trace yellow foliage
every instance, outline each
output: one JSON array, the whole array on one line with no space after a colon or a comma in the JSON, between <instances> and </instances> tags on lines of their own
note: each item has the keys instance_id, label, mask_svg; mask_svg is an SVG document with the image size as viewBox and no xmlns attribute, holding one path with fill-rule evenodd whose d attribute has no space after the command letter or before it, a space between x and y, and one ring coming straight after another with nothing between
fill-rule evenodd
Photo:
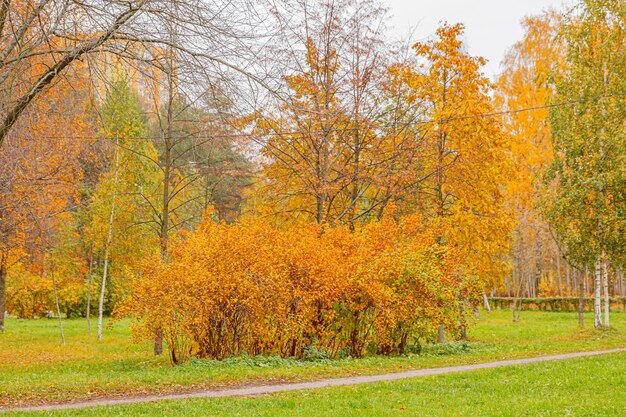
<instances>
[{"instance_id":1,"label":"yellow foliage","mask_svg":"<svg viewBox=\"0 0 626 417\"><path fill-rule=\"evenodd\" d=\"M466 288L474 288L464 296L470 296L484 287L496 284L509 271L506 261L511 231L515 224L511 211L506 207L505 188L514 173L511 157L511 137L507 135L498 119L482 116L494 112L491 94L491 85L480 69L485 63L484 58L467 55L460 40L464 29L462 25L443 24L437 31L437 39L413 45L417 60L413 64L397 65L391 68L391 76L398 89L406 89L406 102L421 107L427 122L418 127L422 138L418 173L423 180L410 189L413 195L405 197L403 211L419 210L423 215L426 225L437 231L439 244L455 248L461 254L463 265L459 272L464 276Z\"/></svg>"},{"instance_id":2,"label":"yellow foliage","mask_svg":"<svg viewBox=\"0 0 626 417\"><path fill-rule=\"evenodd\" d=\"M313 348L330 356L349 355L358 357L368 352L387 353L404 351L410 337L429 337L439 324L459 322L450 318L459 312L458 300L457 255L449 249L434 244L434 237L420 230L419 219L409 217L400 223L388 218L369 224L354 233L347 227L328 228L323 231L320 225L304 222L281 230L255 218L248 218L231 225L205 220L195 233L185 235L172 250L170 263L164 264L157 257L147 263L143 275L134 282L132 294L117 311L117 315L133 315L139 319L134 336L150 338L156 329L162 329L175 364L191 355L201 357L221 358L245 352L249 354L278 354L285 357L303 357Z\"/></svg>"}]
</instances>

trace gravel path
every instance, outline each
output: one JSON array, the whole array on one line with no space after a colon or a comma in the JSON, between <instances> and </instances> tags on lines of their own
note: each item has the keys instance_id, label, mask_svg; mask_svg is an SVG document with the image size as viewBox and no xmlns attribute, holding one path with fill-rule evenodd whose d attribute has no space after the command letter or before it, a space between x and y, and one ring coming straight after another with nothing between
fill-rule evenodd
<instances>
[{"instance_id":1,"label":"gravel path","mask_svg":"<svg viewBox=\"0 0 626 417\"><path fill-rule=\"evenodd\" d=\"M99 399L70 403L45 405L28 407L4 409L0 411L39 411L62 410L99 406L107 406L179 399L198 398L242 397L268 395L281 392L370 383L382 381L392 381L419 377L445 374L476 370L528 364L616 353L626 352L626 348L608 350L571 353L529 358L500 361L476 364L414 370L394 373L375 375L326 379L314 381L297 383L289 383L255 386L247 386L229 389L213 389L184 393L117 398Z\"/></svg>"}]
</instances>

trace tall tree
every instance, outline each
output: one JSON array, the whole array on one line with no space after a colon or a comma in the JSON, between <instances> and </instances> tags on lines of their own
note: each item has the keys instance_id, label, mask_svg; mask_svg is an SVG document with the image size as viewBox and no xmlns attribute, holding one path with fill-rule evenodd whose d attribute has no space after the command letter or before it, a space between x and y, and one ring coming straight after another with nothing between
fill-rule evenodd
<instances>
[{"instance_id":1,"label":"tall tree","mask_svg":"<svg viewBox=\"0 0 626 417\"><path fill-rule=\"evenodd\" d=\"M16 123L12 132L6 138L7 147L0 152L0 164L3 168L0 172L0 307L4 307L4 289L12 265L17 262L27 264L33 271L42 276L47 276L45 260L47 250L51 248L53 237L65 219L63 213L74 210L79 200L80 189L74 185L82 181L83 172L81 163L85 155L89 153L90 143L82 139L94 134L89 87L84 72L77 67L75 71L67 72L65 80L57 85L56 89L47 91L41 95L40 100L25 112L26 117ZM4 326L4 315L0 313L0 327Z\"/></svg>"},{"instance_id":2,"label":"tall tree","mask_svg":"<svg viewBox=\"0 0 626 417\"><path fill-rule=\"evenodd\" d=\"M538 199L543 187L540 175L552 161L552 147L548 117L548 109L544 107L553 94L553 87L550 82L550 73L563 67L565 54L562 39L559 35L561 27L561 15L552 9L540 15L527 17L521 21L525 31L524 37L509 50L502 64L503 69L495 85L496 102L503 111L509 113L503 116L504 125L511 138L511 154L517 175L511 177L507 185L507 198L509 206L514 210L518 223L513 235L512 254L512 271L506 282L509 293L518 294L527 284L530 290L528 296L538 296L541 280L549 274L555 274L561 279L562 269L560 262L562 255L555 243L548 225L537 208ZM563 286L559 282L557 295L562 295ZM535 109L519 112L520 109Z\"/></svg>"},{"instance_id":3,"label":"tall tree","mask_svg":"<svg viewBox=\"0 0 626 417\"><path fill-rule=\"evenodd\" d=\"M84 59L96 59L101 52L107 51L132 62L137 60L159 65L154 56L144 56L145 50L136 46L146 45L162 50L172 47L176 52L175 57L180 68L194 69L194 71L180 71L179 81L183 82L183 73L190 91L215 79L236 79L242 76L263 84L262 77L252 74L261 67L254 65L262 60L258 55L257 40L267 30L263 24L266 14L264 5L252 3L246 0L234 0L227 3L211 0L189 0L178 2L167 0L134 0L122 2L57 0L3 0L0 4L0 148L4 148L5 139L11 128L42 92L53 86L73 67ZM181 29L174 44L167 29L175 20Z\"/></svg>"},{"instance_id":4,"label":"tall tree","mask_svg":"<svg viewBox=\"0 0 626 417\"><path fill-rule=\"evenodd\" d=\"M546 214L555 231L567 258L573 263L594 270L595 301L594 312L594 327L603 325L601 302L603 287L605 303L604 325L609 326L609 301L607 263L617 266L624 263L626 250L626 173L624 159L626 152L626 100L624 93L626 86L626 7L625 1L585 0L579 4L578 13L570 15L565 23L564 36L567 47L567 65L564 71L556 76L555 106L550 113L554 158L546 179L556 185L545 197Z\"/></svg>"},{"instance_id":5,"label":"tall tree","mask_svg":"<svg viewBox=\"0 0 626 417\"><path fill-rule=\"evenodd\" d=\"M503 188L512 172L509 147L510 139L505 133L499 119L482 116L493 111L490 83L481 71L484 59L467 55L460 40L463 30L463 25L444 25L437 30L438 39L431 42L415 44L414 48L418 57L426 63L423 72L409 72L408 82L419 92L423 105L429 110L425 113L427 121L421 129L426 131L425 168L431 175L422 183L417 195L426 218L435 224L442 222L442 241L448 241L462 248L470 270L490 286L507 270L502 254L508 246L510 230L514 223L504 201Z\"/></svg>"},{"instance_id":6,"label":"tall tree","mask_svg":"<svg viewBox=\"0 0 626 417\"><path fill-rule=\"evenodd\" d=\"M458 272L458 278L462 281L460 297L468 298L496 285L507 271L506 258L511 230L514 224L510 211L506 208L503 190L508 178L512 173L510 158L509 139L498 120L482 115L492 112L491 84L481 71L484 59L467 55L460 39L464 26L443 24L437 31L437 38L427 42L417 42L414 47L418 62L403 69L402 78L412 92L411 100L423 109L422 122L416 128L424 133L419 163L423 180L415 186L413 198L428 225L437 231L439 244L454 247L461 255L464 264Z\"/></svg>"},{"instance_id":7,"label":"tall tree","mask_svg":"<svg viewBox=\"0 0 626 417\"><path fill-rule=\"evenodd\" d=\"M385 147L385 139L378 124L382 110L378 97L382 89L382 80L386 70L386 55L383 49L385 10L375 1L344 1L321 0L313 2L285 1L286 10L279 17L284 38L292 47L281 50L287 64L284 76L288 99L276 107L257 115L255 137L260 144L264 157L264 174L267 179L262 190L273 199L276 211L284 217L310 219L322 224L344 223L354 225L378 214L388 198L381 191L380 185L387 178L390 166L387 162L392 151Z\"/></svg>"},{"instance_id":8,"label":"tall tree","mask_svg":"<svg viewBox=\"0 0 626 417\"><path fill-rule=\"evenodd\" d=\"M100 111L102 123L101 134L109 143L111 150L111 160L110 170L103 175L92 196L89 211L91 219L88 235L92 240L95 250L103 255L103 267L98 310L98 339L101 340L105 297L107 293L107 282L110 278L112 258L123 265L126 258L128 264L133 262L132 255L139 256L142 251L149 253L150 248L146 235L149 231L145 224L146 217L149 213L146 203L138 195L145 189L156 189L155 170L146 158L157 159L156 151L147 137L147 120L137 96L129 87L125 80L118 80L112 84ZM144 235L141 240L136 239L136 235Z\"/></svg>"}]
</instances>

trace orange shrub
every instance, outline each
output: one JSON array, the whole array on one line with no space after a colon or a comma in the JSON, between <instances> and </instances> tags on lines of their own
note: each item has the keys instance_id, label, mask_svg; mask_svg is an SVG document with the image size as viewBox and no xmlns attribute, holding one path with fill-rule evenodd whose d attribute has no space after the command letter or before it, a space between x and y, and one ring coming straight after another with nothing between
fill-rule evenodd
<instances>
[{"instance_id":1,"label":"orange shrub","mask_svg":"<svg viewBox=\"0 0 626 417\"><path fill-rule=\"evenodd\" d=\"M53 289L51 281L31 272L23 264L19 263L12 267L10 274L6 291L6 308L9 313L20 318L32 318L45 316L48 311L52 311L54 307Z\"/></svg>"},{"instance_id":2,"label":"orange shrub","mask_svg":"<svg viewBox=\"0 0 626 417\"><path fill-rule=\"evenodd\" d=\"M384 353L403 352L410 336L423 337L432 333L440 323L446 322L446 313L458 311L459 281L455 278L456 256L449 249L435 244L433 236L419 232L417 219L407 218L400 223L387 219L369 224L353 233L346 227L329 228L323 231L317 224L300 224L280 229L253 217L231 225L205 221L195 233L185 235L172 251L170 263L164 264L156 258L148 262L142 276L134 281L132 294L118 307L117 316L133 315L138 319L133 334L139 338L151 338L157 329L162 330L173 361L177 363L190 356L220 358L240 354L276 354L286 357L303 357L314 350L333 358L344 353L358 358L368 352Z\"/></svg>"},{"instance_id":3,"label":"orange shrub","mask_svg":"<svg viewBox=\"0 0 626 417\"><path fill-rule=\"evenodd\" d=\"M51 277L44 277L39 273L35 273L23 264L19 263L10 268L7 289L7 303L6 308L9 313L20 318L29 318L44 317L50 312L56 315L53 286ZM69 318L77 316L84 316L86 308L86 289L81 277L73 276L62 276L58 274L56 280L60 310Z\"/></svg>"}]
</instances>

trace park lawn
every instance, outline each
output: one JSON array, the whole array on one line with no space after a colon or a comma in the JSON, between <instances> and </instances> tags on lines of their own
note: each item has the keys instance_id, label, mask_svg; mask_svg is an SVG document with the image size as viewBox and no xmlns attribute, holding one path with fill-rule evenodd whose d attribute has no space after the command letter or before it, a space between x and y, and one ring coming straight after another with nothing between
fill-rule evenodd
<instances>
[{"instance_id":1,"label":"park lawn","mask_svg":"<svg viewBox=\"0 0 626 417\"><path fill-rule=\"evenodd\" d=\"M159 415L186 416L302 416L430 416L555 416L622 417L626 407L626 353L559 361L417 378L408 380L293 392L272 395L268 397L171 400L157 402L50 412L8 413L17 416L136 416Z\"/></svg>"},{"instance_id":2,"label":"park lawn","mask_svg":"<svg viewBox=\"0 0 626 417\"><path fill-rule=\"evenodd\" d=\"M8 320L5 333L0 335L0 406L31 405L91 398L187 391L203 388L291 381L300 381L320 378L370 374L422 368L474 363L566 352L596 350L626 346L626 312L616 312L612 315L613 331L598 331L591 329L591 315L586 316L587 329L578 331L575 313L540 312L523 312L521 322L511 323L511 312L499 311L484 314L469 333L470 343L428 347L419 355L414 354L398 357L367 357L363 359L300 361L266 357L229 359L224 361L194 360L182 366L172 367L166 357L153 358L149 344L133 344L130 339L129 322L124 321L105 331L104 340L98 343L94 335L86 336L86 320L64 320L67 343L64 347L60 344L58 322L54 320Z\"/></svg>"}]
</instances>

